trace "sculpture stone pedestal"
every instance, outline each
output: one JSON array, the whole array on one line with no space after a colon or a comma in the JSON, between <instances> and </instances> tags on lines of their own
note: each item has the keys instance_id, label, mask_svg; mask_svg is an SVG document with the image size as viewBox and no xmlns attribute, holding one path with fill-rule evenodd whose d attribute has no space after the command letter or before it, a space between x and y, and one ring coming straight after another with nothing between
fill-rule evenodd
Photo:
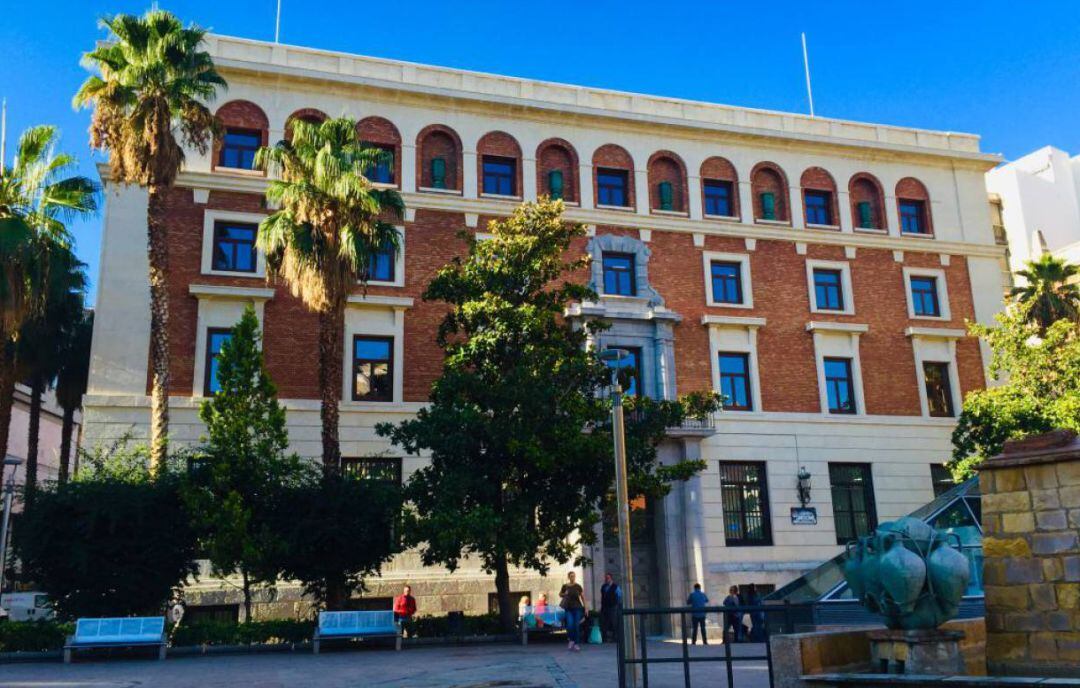
<instances>
[{"instance_id":1,"label":"sculpture stone pedestal","mask_svg":"<svg viewBox=\"0 0 1080 688\"><path fill-rule=\"evenodd\" d=\"M871 658L876 669L883 673L949 675L961 675L965 673L964 661L958 643L965 636L962 631L936 630L878 630L867 632L871 647Z\"/></svg>"}]
</instances>

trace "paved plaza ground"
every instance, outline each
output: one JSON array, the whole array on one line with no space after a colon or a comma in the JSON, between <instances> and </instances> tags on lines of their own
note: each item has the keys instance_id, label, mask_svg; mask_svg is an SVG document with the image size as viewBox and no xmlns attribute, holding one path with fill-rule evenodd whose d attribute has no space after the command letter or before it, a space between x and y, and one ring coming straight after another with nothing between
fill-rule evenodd
<instances>
[{"instance_id":1,"label":"paved plaza ground","mask_svg":"<svg viewBox=\"0 0 1080 688\"><path fill-rule=\"evenodd\" d=\"M312 686L323 688L350 688L369 686L393 688L611 688L617 685L616 651L614 645L586 646L581 653L568 653L562 643L535 643L525 647L506 644L407 648L403 651L359 649L324 652L317 656L308 652L219 655L174 657L162 662L146 659L82 659L69 666L58 663L0 664L0 685L4 688L134 688L141 685L156 688L296 688ZM736 664L734 688L767 688L769 675L764 661L749 661ZM691 685L728 688L724 663L696 663L692 665ZM683 684L682 664L650 666L649 688L674 688ZM681 644L650 642L649 656L680 656ZM723 655L723 646L692 647L692 656ZM756 655L764 653L761 645L735 645L733 654Z\"/></svg>"}]
</instances>

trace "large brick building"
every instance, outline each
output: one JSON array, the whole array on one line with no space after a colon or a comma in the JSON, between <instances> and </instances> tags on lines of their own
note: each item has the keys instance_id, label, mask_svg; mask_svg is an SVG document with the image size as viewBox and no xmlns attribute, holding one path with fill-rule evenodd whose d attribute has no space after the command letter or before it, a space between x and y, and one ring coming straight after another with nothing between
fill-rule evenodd
<instances>
[{"instance_id":1,"label":"large brick building","mask_svg":"<svg viewBox=\"0 0 1080 688\"><path fill-rule=\"evenodd\" d=\"M985 385L986 352L964 330L966 320L989 322L1001 305L1001 248L994 243L983 175L998 159L980 152L976 136L864 124L540 82L213 36L208 46L231 87L215 108L227 132L208 156L191 153L169 201L173 438L192 442L202 433L195 410L213 383L213 351L247 304L254 304L263 324L266 361L287 405L293 448L310 457L320 454L316 358L316 318L283 288L266 284L264 259L252 248L253 227L265 214L263 174L248 169L253 148L284 137L290 118L348 115L357 119L364 138L394 154L372 177L399 189L407 205L401 253L373 264L372 283L349 299L341 412L341 450L358 472L405 477L425 460L398 453L372 432L376 422L406 418L424 404L442 360L433 335L444 310L419 298L437 268L462 251L461 229L483 234L488 219L507 215L516 203L550 193L566 200L567 217L586 224L598 302L575 305L570 317L605 319L613 325L595 344L632 349L637 393L670 398L693 390L716 389L729 395L728 407L712 425L671 429L661 457L701 456L708 469L644 512L646 525L636 546L640 601L659 603L681 600L695 580L715 596L730 583L782 584L836 553L846 539L932 499L963 393ZM138 189L109 187L85 437L91 443L112 440L132 427L145 434L148 417L148 299L144 193ZM382 596L408 578L421 596L421 611L483 607L494 585L481 572L423 569L412 555L397 558L371 593ZM815 522L794 523L799 467L809 470ZM522 573L513 589L539 594L559 585ZM615 563L609 544L590 553L597 563L586 584Z\"/></svg>"}]
</instances>

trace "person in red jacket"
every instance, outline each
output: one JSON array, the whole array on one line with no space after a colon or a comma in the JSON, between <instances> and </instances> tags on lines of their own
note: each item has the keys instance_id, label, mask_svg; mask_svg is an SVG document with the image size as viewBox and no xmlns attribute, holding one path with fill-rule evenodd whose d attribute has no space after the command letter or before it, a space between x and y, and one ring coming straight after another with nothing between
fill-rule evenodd
<instances>
[{"instance_id":1,"label":"person in red jacket","mask_svg":"<svg viewBox=\"0 0 1080 688\"><path fill-rule=\"evenodd\" d=\"M393 608L395 621L401 624L403 635L412 635L411 628L411 621L417 610L416 600L411 594L411 586L405 584L402 594L394 599Z\"/></svg>"}]
</instances>

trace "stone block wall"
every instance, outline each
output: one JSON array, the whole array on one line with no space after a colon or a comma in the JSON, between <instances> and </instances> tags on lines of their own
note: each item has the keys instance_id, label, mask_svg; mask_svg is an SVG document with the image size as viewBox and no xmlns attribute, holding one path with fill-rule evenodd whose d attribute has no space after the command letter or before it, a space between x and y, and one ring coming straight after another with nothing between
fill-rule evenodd
<instances>
[{"instance_id":1,"label":"stone block wall","mask_svg":"<svg viewBox=\"0 0 1080 688\"><path fill-rule=\"evenodd\" d=\"M987 638L987 663L989 674L1043 676L1074 676L1080 673L1080 472L1080 442L1074 433L1061 431L1006 444L1004 452L983 464L980 473L982 509Z\"/></svg>"}]
</instances>

